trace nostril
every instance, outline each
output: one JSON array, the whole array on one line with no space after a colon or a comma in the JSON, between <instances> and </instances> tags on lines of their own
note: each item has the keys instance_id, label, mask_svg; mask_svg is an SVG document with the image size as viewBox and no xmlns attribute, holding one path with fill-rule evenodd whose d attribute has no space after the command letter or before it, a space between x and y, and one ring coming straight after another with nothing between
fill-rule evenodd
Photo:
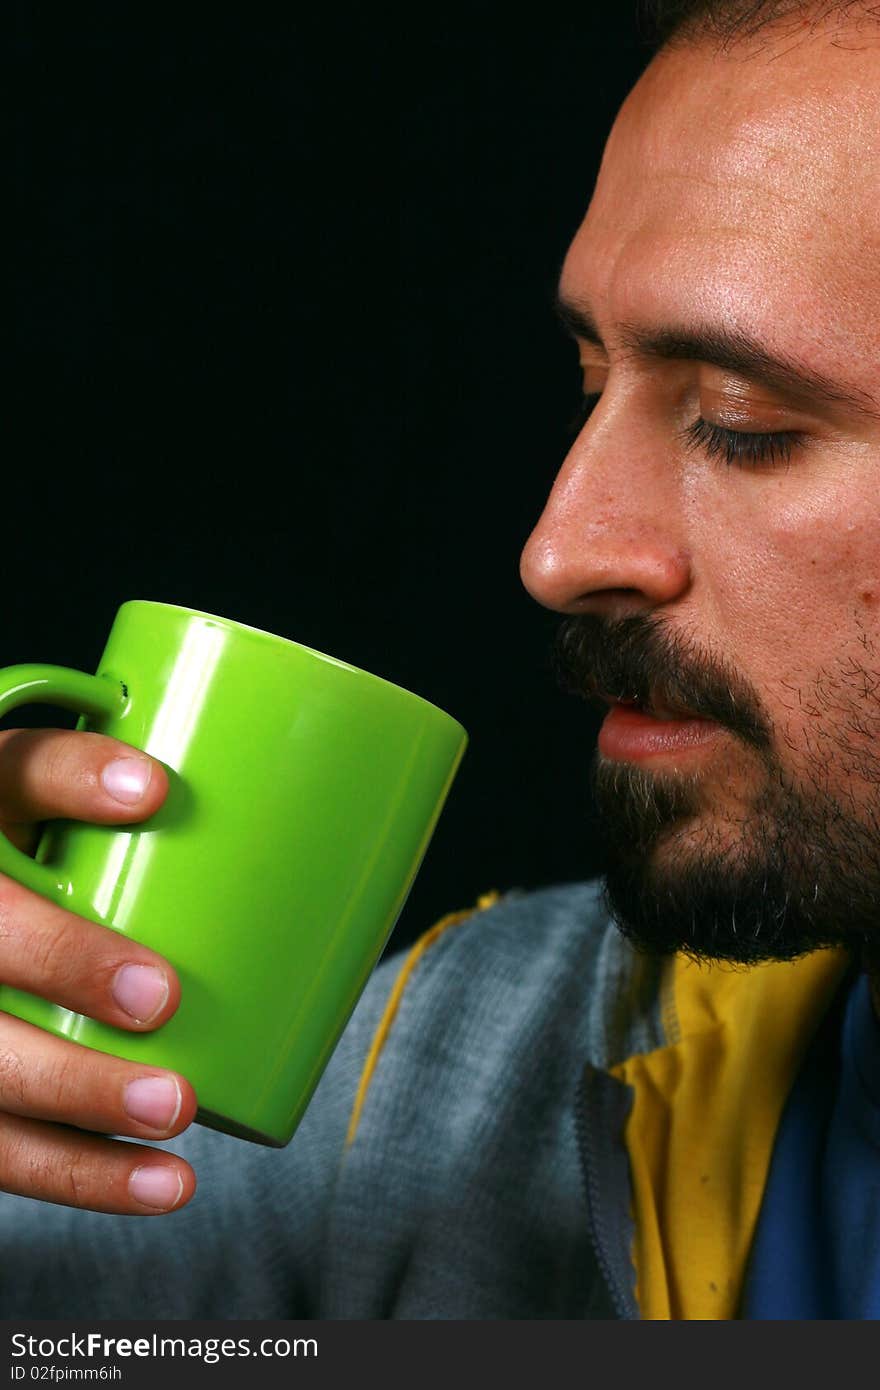
<instances>
[{"instance_id":1,"label":"nostril","mask_svg":"<svg viewBox=\"0 0 880 1390\"><path fill-rule=\"evenodd\" d=\"M520 579L531 596L545 607L564 613L596 612L605 615L627 615L678 600L688 591L691 581L691 558L681 545L672 521L667 527L659 517L651 524L635 524L632 516L619 518L617 526L607 519L604 525L596 526L596 510L585 496L579 506L575 497L557 498L549 504L521 554Z\"/></svg>"}]
</instances>

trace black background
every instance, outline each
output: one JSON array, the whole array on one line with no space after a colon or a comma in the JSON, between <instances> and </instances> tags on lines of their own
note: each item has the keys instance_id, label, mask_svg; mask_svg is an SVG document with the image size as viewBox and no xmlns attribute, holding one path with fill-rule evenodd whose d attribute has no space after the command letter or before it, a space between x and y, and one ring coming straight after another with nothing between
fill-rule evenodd
<instances>
[{"instance_id":1,"label":"black background","mask_svg":"<svg viewBox=\"0 0 880 1390\"><path fill-rule=\"evenodd\" d=\"M579 879L600 870L586 779L596 728L586 707L556 691L547 654L559 618L538 608L518 583L518 557L563 457L580 387L574 350L557 329L550 304L563 255L587 205L605 138L619 104L649 57L629 3L606 14L500 11L427 28L404 11L355 20L339 11L284 18L258 7L176 8L168 19L145 7L19 5L13 9L16 130L12 165L15 284L10 446L3 481L1 662L52 661L94 671L117 606L136 597L196 607L292 637L409 687L450 711L469 729L471 744L391 946L400 947L445 912L470 905L480 892ZM74 715L32 708L4 722L73 725Z\"/></svg>"}]
</instances>

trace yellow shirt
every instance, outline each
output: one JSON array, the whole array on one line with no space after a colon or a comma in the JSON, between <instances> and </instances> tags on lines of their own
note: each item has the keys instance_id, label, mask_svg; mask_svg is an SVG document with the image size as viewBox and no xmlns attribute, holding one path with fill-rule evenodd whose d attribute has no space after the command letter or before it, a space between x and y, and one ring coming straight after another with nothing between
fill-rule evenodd
<instances>
[{"instance_id":1,"label":"yellow shirt","mask_svg":"<svg viewBox=\"0 0 880 1390\"><path fill-rule=\"evenodd\" d=\"M631 1171L637 1299L644 1319L734 1319L781 1113L807 1047L851 959L845 950L824 950L790 961L748 966L698 964L683 956L671 957L666 968L662 1003L667 1045L623 1061L610 1072L635 1090L626 1132Z\"/></svg>"}]
</instances>

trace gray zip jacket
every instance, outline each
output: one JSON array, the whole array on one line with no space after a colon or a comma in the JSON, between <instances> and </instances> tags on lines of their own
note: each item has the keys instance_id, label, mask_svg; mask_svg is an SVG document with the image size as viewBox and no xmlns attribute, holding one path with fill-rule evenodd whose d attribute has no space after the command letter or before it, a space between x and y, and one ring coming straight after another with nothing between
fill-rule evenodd
<instances>
[{"instance_id":1,"label":"gray zip jacket","mask_svg":"<svg viewBox=\"0 0 880 1390\"><path fill-rule=\"evenodd\" d=\"M403 953L387 956L373 974L290 1145L280 1150L263 1148L195 1126L164 1146L192 1162L200 1184L192 1201L178 1212L152 1218L104 1215L0 1194L0 1317L13 1318L277 1319L562 1319L638 1317L632 1264L629 1174L623 1132L632 1093L604 1070L634 1052L648 1051L663 1042L658 1004L659 963L634 952L610 923L596 882L513 894L432 936L406 965ZM384 1039L364 1090L364 1064L384 1017ZM387 1003L403 968L407 977L390 1022ZM355 1134L347 1143L358 1086L363 1091Z\"/></svg>"}]
</instances>

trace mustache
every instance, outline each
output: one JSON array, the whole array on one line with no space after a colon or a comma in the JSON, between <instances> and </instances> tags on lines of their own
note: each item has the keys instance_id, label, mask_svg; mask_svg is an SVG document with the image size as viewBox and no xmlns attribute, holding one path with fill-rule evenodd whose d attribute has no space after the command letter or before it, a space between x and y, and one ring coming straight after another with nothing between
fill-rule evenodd
<instances>
[{"instance_id":1,"label":"mustache","mask_svg":"<svg viewBox=\"0 0 880 1390\"><path fill-rule=\"evenodd\" d=\"M772 732L758 694L731 663L704 649L696 649L653 614L640 614L613 620L591 614L568 616L558 627L550 654L557 683L565 691L598 705L612 699L649 704L652 699L717 722L763 753L772 751Z\"/></svg>"}]
</instances>

